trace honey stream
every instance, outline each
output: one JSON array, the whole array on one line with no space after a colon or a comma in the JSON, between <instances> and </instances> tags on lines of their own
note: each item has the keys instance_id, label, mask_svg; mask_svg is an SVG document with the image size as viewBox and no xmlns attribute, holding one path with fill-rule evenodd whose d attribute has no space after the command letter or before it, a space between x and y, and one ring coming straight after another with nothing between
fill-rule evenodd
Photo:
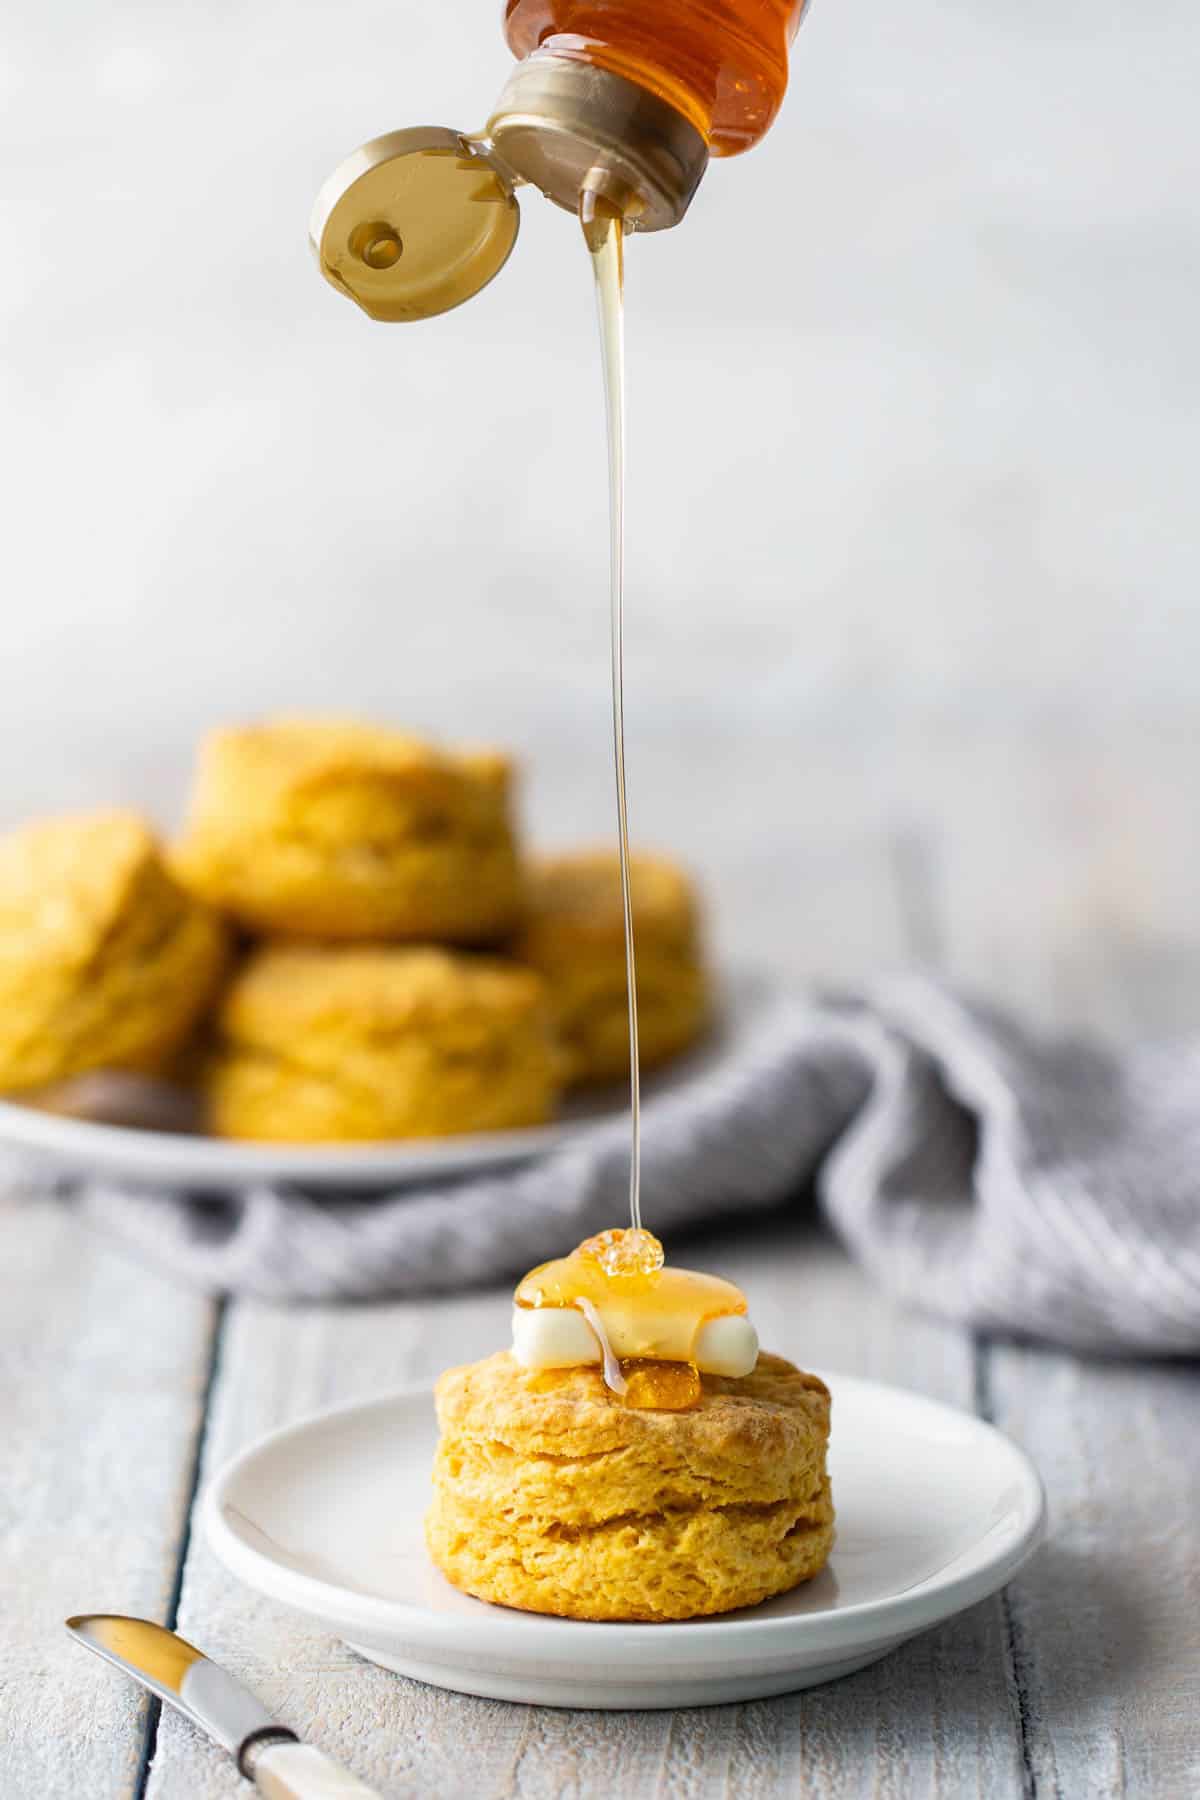
<instances>
[{"instance_id":1,"label":"honey stream","mask_svg":"<svg viewBox=\"0 0 1200 1800\"><path fill-rule=\"evenodd\" d=\"M631 1230L608 1230L582 1243L571 1256L540 1266L525 1277L514 1296L518 1307L569 1306L583 1312L600 1346L605 1383L632 1408L677 1411L697 1406L702 1396L701 1378L692 1353L696 1334L706 1319L746 1312L744 1296L733 1285L687 1271L665 1269L661 1243L641 1228L641 1167L640 1071L635 944L631 883L625 761L623 655L625 390L624 386L623 255L625 223L619 206L586 187L580 197L579 215L593 267L605 394L609 473L612 726L629 1027L631 1131L629 1198ZM631 1354L614 1352L610 1326Z\"/></svg>"},{"instance_id":2,"label":"honey stream","mask_svg":"<svg viewBox=\"0 0 1200 1800\"><path fill-rule=\"evenodd\" d=\"M640 1185L641 1181L640 1072L634 931L630 874L625 762L623 655L625 382L624 375L623 266L624 222L621 210L601 195L585 190L580 199L580 220L592 261L601 344L608 442L610 534L610 605L613 744L629 1020L631 1133L629 1200L632 1229L641 1230Z\"/></svg>"}]
</instances>

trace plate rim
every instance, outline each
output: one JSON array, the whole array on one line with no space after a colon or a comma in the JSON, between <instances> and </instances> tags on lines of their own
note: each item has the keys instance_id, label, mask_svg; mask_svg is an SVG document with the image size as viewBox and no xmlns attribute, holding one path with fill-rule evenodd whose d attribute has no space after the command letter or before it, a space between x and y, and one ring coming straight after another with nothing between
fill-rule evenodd
<instances>
[{"instance_id":1,"label":"plate rim","mask_svg":"<svg viewBox=\"0 0 1200 1800\"><path fill-rule=\"evenodd\" d=\"M38 1155L57 1171L85 1170L132 1181L159 1180L177 1183L179 1164L190 1164L197 1182L210 1178L215 1186L230 1188L266 1180L283 1183L402 1184L439 1174L494 1167L539 1157L584 1132L608 1124L609 1114L574 1119L566 1116L542 1125L420 1139L389 1139L337 1144L256 1143L207 1136L194 1132L170 1132L71 1117L44 1111L4 1096L0 1100L0 1147Z\"/></svg>"},{"instance_id":2,"label":"plate rim","mask_svg":"<svg viewBox=\"0 0 1200 1800\"><path fill-rule=\"evenodd\" d=\"M1008 1456L1021 1490L1020 1528L1001 1553L985 1556L977 1544L968 1567L950 1575L941 1569L899 1593L822 1612L755 1617L755 1609L685 1621L588 1621L541 1614L489 1604L488 1655L536 1655L535 1625L552 1629L563 1650L586 1643L598 1648L595 1635L601 1629L607 1648L626 1654L650 1653L658 1662L666 1648L684 1654L704 1644L712 1654L716 1646L751 1631L762 1654L866 1643L868 1627L873 1641L901 1639L953 1615L1004 1587L1044 1540L1048 1507L1041 1475L1024 1449L995 1425L951 1403L874 1378L833 1370L816 1370L835 1396L850 1389L881 1399L898 1396L921 1411L970 1425ZM273 1429L239 1451L210 1478L202 1499L201 1518L206 1539L224 1568L258 1592L322 1621L342 1637L345 1629L396 1635L454 1650L472 1621L410 1603L362 1593L285 1566L246 1543L224 1517L227 1491L253 1460L282 1443L332 1422L422 1400L433 1406L433 1387L418 1382L354 1402L335 1405Z\"/></svg>"},{"instance_id":3,"label":"plate rim","mask_svg":"<svg viewBox=\"0 0 1200 1800\"><path fill-rule=\"evenodd\" d=\"M446 1177L498 1170L566 1151L597 1133L626 1127L628 1098L621 1084L614 1084L610 1101L602 1087L592 1097L590 1111L566 1110L543 1124L435 1137L332 1143L276 1143L223 1139L195 1132L163 1131L44 1111L23 1102L19 1095L0 1095L0 1150L36 1159L35 1168L59 1179L96 1179L144 1187L160 1184L225 1192L265 1184L376 1193ZM734 963L715 971L716 1006L712 1026L704 1038L670 1063L647 1074L646 1108L659 1097L651 1083L667 1092L704 1076L790 992L789 986L761 968Z\"/></svg>"}]
</instances>

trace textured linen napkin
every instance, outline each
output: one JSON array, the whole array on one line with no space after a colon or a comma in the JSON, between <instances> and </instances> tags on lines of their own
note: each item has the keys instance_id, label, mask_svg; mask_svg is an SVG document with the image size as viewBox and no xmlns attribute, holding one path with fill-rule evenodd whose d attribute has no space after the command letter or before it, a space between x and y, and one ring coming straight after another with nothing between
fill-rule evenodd
<instances>
[{"instance_id":1,"label":"textured linen napkin","mask_svg":"<svg viewBox=\"0 0 1200 1800\"><path fill-rule=\"evenodd\" d=\"M1077 1041L1041 1042L1000 1013L919 978L883 984L858 1000L818 1003L787 997L757 1007L724 1056L691 1080L650 1099L644 1113L643 1187L649 1221L660 1236L712 1219L818 1200L838 1236L878 1282L901 1299L968 1325L1100 1351L1200 1352L1200 1043L1115 1050ZM545 1160L362 1198L317 1197L277 1186L214 1197L91 1184L73 1190L83 1215L153 1260L206 1287L282 1300L363 1297L454 1289L515 1273L622 1219L627 1202L628 1127L617 1118L592 1127Z\"/></svg>"}]
</instances>

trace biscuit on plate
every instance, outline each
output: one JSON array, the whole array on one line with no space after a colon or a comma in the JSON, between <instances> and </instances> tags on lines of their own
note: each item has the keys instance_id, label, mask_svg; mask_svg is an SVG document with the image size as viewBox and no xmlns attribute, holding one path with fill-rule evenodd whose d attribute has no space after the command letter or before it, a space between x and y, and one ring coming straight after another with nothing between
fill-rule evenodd
<instances>
[{"instance_id":1,"label":"biscuit on plate","mask_svg":"<svg viewBox=\"0 0 1200 1800\"><path fill-rule=\"evenodd\" d=\"M267 945L253 952L225 995L216 1020L216 1043L203 1080L212 1129L233 1138L301 1142L419 1138L536 1125L551 1117L558 1097L561 1062L541 983L533 972L492 959L438 949L397 946Z\"/></svg>"},{"instance_id":2,"label":"biscuit on plate","mask_svg":"<svg viewBox=\"0 0 1200 1800\"><path fill-rule=\"evenodd\" d=\"M521 886L510 804L511 767L500 753L450 753L393 730L338 719L287 719L215 731L201 745L188 826L175 854L181 876L197 893L253 929L267 934L340 939L390 939L483 943L505 934L518 916Z\"/></svg>"},{"instance_id":3,"label":"biscuit on plate","mask_svg":"<svg viewBox=\"0 0 1200 1800\"><path fill-rule=\"evenodd\" d=\"M133 813L101 812L41 820L0 839L0 1091L31 1089L99 1069L159 1071L183 1042L214 993L227 963L228 933L218 918L181 888L168 872L152 829Z\"/></svg>"},{"instance_id":4,"label":"biscuit on plate","mask_svg":"<svg viewBox=\"0 0 1200 1800\"><path fill-rule=\"evenodd\" d=\"M505 1352L444 1373L435 1389L441 1437L434 1464L434 1499L425 1524L431 1558L451 1582L477 1597L519 1609L597 1620L678 1620L753 1605L815 1575L826 1562L833 1538L833 1510L826 1464L830 1401L825 1384L779 1357L761 1353L755 1371L741 1379L702 1376L702 1401L687 1412L630 1409L609 1391L595 1365L534 1373Z\"/></svg>"},{"instance_id":5,"label":"biscuit on plate","mask_svg":"<svg viewBox=\"0 0 1200 1800\"><path fill-rule=\"evenodd\" d=\"M530 871L526 920L514 946L514 955L545 975L573 1081L585 1082L624 1077L629 1066L625 941L618 857L614 851L585 851L539 858ZM638 852L631 857L641 1066L650 1069L687 1049L703 1032L710 1014L710 988L703 957L696 895L687 875L667 859Z\"/></svg>"}]
</instances>

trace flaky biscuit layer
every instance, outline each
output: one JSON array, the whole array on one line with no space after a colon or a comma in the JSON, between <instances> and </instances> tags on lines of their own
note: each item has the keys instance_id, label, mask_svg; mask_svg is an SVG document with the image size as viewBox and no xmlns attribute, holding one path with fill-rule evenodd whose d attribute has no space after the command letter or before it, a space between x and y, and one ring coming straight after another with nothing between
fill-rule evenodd
<instances>
[{"instance_id":1,"label":"flaky biscuit layer","mask_svg":"<svg viewBox=\"0 0 1200 1800\"><path fill-rule=\"evenodd\" d=\"M823 1566L832 1541L833 1513L825 1464L830 1396L821 1381L766 1353L753 1373L739 1381L705 1376L701 1406L683 1414L627 1409L610 1394L594 1367L532 1374L503 1352L480 1363L446 1372L436 1388L442 1435L434 1468L434 1499L426 1527L431 1556L452 1582L481 1597L520 1608L586 1618L679 1619L749 1605L811 1576Z\"/></svg>"},{"instance_id":2,"label":"flaky biscuit layer","mask_svg":"<svg viewBox=\"0 0 1200 1800\"><path fill-rule=\"evenodd\" d=\"M540 981L533 972L498 960L439 950L386 946L272 946L255 951L226 993L216 1021L216 1046L203 1077L211 1123L221 1135L264 1140L313 1142L424 1137L538 1124L551 1116L559 1094L561 1061Z\"/></svg>"}]
</instances>

